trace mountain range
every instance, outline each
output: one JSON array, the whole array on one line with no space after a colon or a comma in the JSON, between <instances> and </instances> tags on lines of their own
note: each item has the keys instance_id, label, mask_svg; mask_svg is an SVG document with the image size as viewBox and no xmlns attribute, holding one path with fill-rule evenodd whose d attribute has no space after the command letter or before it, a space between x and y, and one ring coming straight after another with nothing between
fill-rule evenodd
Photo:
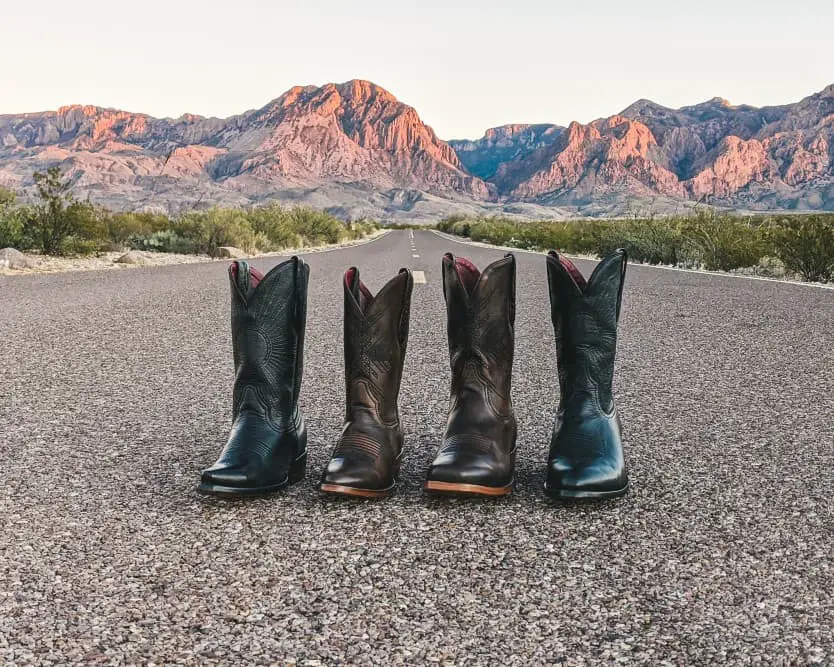
<instances>
[{"instance_id":1,"label":"mountain range","mask_svg":"<svg viewBox=\"0 0 834 667\"><path fill-rule=\"evenodd\" d=\"M367 216L388 219L431 220L450 213L493 213L529 217L622 215L637 212L663 213L694 206L698 202L740 210L834 210L834 84L793 104L758 108L717 99L675 110L641 99L615 115L582 125L515 124L489 129L481 139L442 141L414 110L371 81L354 80L346 83L292 88L262 108L224 119L187 115L173 119L89 106L67 106L54 111L0 116L0 185L31 194L33 172L58 164L72 177L74 195L117 209L181 211L213 205L244 206L275 200L312 205L349 219Z\"/></svg>"}]
</instances>

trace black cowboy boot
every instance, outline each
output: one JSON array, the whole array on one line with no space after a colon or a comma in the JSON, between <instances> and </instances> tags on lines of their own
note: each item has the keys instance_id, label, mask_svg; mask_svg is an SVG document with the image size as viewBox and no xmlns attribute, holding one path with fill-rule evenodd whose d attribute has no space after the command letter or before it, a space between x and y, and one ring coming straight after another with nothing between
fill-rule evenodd
<instances>
[{"instance_id":1,"label":"black cowboy boot","mask_svg":"<svg viewBox=\"0 0 834 667\"><path fill-rule=\"evenodd\" d=\"M517 427L510 396L514 343L515 295L515 258L510 254L486 267L482 274L469 260L447 253L443 260L444 291L447 308L447 327L452 376L448 420L441 446L429 470L424 488L428 492L493 496L507 495L512 489L516 448Z\"/></svg>"},{"instance_id":2,"label":"black cowboy boot","mask_svg":"<svg viewBox=\"0 0 834 667\"><path fill-rule=\"evenodd\" d=\"M403 439L397 403L408 336L410 303L414 280L409 270L403 269L374 296L360 280L359 271L354 267L347 271L344 278L345 317L344 322L344 341L346 396L346 412L344 428L322 478L321 491L332 494L366 497L381 497L389 494L395 486L403 449Z\"/></svg>"},{"instance_id":3,"label":"black cowboy boot","mask_svg":"<svg viewBox=\"0 0 834 667\"><path fill-rule=\"evenodd\" d=\"M546 256L552 320L555 334L560 387L560 402L552 436L545 489L548 495L559 498L602 498L620 496L628 491L628 479L623 454L620 425L612 393L618 322L627 263L626 251L620 250L600 262L587 282L571 261L552 251Z\"/></svg>"},{"instance_id":4,"label":"black cowboy boot","mask_svg":"<svg viewBox=\"0 0 834 667\"><path fill-rule=\"evenodd\" d=\"M229 271L231 286L232 338L236 376L233 391L233 424L228 441L216 463L202 473L201 492L233 496L274 492L303 478L305 473L307 436L303 417L297 405L303 366L303 348L309 268L300 258L294 257L275 267L264 276L241 261L232 262Z\"/></svg>"}]
</instances>

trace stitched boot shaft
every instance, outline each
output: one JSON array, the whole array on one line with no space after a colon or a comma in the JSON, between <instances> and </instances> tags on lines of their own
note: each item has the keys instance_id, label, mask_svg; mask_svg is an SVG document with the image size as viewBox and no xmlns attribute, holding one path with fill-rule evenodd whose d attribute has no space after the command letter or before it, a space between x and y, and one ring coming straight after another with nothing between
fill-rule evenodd
<instances>
[{"instance_id":1,"label":"stitched boot shaft","mask_svg":"<svg viewBox=\"0 0 834 667\"><path fill-rule=\"evenodd\" d=\"M293 258L273 268L265 277L241 261L232 263L229 270L231 290L231 324L235 374L232 409L233 424L228 441L218 461L203 473L201 491L235 495L272 492L303 478L306 461L306 431L303 418L297 404L303 370L303 353L309 268L300 258Z\"/></svg>"},{"instance_id":2,"label":"stitched boot shaft","mask_svg":"<svg viewBox=\"0 0 834 667\"><path fill-rule=\"evenodd\" d=\"M361 281L358 270L354 267L346 272L344 280L344 344L346 399L344 428L320 483L323 492L370 497L386 495L395 485L403 448L403 439L398 410L398 398L408 337L410 308L413 280L411 272L404 268L374 296Z\"/></svg>"},{"instance_id":3,"label":"stitched boot shaft","mask_svg":"<svg viewBox=\"0 0 834 667\"><path fill-rule=\"evenodd\" d=\"M504 495L511 490L515 459L516 423L511 400L511 382L514 347L515 291L515 259L511 254L489 266L482 273L466 259L447 254L443 258L444 293L447 307L447 329L451 370L451 387L448 419L441 446L427 476L426 490L441 493L471 493L483 495Z\"/></svg>"},{"instance_id":4,"label":"stitched boot shaft","mask_svg":"<svg viewBox=\"0 0 834 667\"><path fill-rule=\"evenodd\" d=\"M546 489L552 495L559 497L602 497L620 495L627 490L628 482L622 447L620 424L614 403L612 389L618 325L627 260L625 251L621 250L601 261L587 281L570 261L554 252L547 256L547 272L559 375L560 399L551 441Z\"/></svg>"}]
</instances>

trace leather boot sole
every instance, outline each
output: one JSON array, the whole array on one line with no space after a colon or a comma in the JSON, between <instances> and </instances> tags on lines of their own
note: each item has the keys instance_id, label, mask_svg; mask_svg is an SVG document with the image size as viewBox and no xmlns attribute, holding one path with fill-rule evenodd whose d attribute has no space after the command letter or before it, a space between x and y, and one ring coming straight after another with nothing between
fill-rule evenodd
<instances>
[{"instance_id":1,"label":"leather boot sole","mask_svg":"<svg viewBox=\"0 0 834 667\"><path fill-rule=\"evenodd\" d=\"M208 495L214 495L227 498L238 498L267 495L275 493L304 479L306 472L307 452L294 460L286 479L279 483L260 487L238 487L222 485L202 481L198 488L198 492Z\"/></svg>"},{"instance_id":2,"label":"leather boot sole","mask_svg":"<svg viewBox=\"0 0 834 667\"><path fill-rule=\"evenodd\" d=\"M386 497L391 494L395 487L395 484L385 489L369 489L333 484L321 484L320 491L327 494L356 497L369 498L377 498Z\"/></svg>"},{"instance_id":3,"label":"leather boot sole","mask_svg":"<svg viewBox=\"0 0 834 667\"><path fill-rule=\"evenodd\" d=\"M544 488L545 492L550 498L570 500L595 500L620 497L626 495L629 489L628 483L622 489L602 491L584 490L549 488L545 483Z\"/></svg>"},{"instance_id":4,"label":"leather boot sole","mask_svg":"<svg viewBox=\"0 0 834 667\"><path fill-rule=\"evenodd\" d=\"M440 494L478 496L496 497L509 495L512 491L512 483L502 487L496 487L463 483L455 483L430 480L424 483L424 490L429 493Z\"/></svg>"}]
</instances>

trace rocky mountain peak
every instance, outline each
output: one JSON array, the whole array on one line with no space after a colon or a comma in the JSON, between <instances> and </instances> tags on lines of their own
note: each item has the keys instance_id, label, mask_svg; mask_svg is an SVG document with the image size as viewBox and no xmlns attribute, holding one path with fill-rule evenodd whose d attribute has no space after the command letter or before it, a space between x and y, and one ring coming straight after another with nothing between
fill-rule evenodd
<instances>
[{"instance_id":1,"label":"rocky mountain peak","mask_svg":"<svg viewBox=\"0 0 834 667\"><path fill-rule=\"evenodd\" d=\"M434 200L510 206L553 205L614 211L632 199L701 199L729 206L834 209L834 84L793 104L760 108L732 104L720 97L676 110L646 99L635 101L620 113L585 124L573 121L567 128L549 124L512 123L488 129L480 139L444 142L421 120L416 110L370 81L358 79L345 82L293 87L263 107L224 120L187 114L173 120L89 105L70 105L50 112L0 116L0 184L24 192L32 186L32 172L57 164L71 174L78 195L119 208L165 207L171 210L199 204L242 205L285 196L355 214L379 215L380 210L404 211L433 205Z\"/></svg>"}]
</instances>

